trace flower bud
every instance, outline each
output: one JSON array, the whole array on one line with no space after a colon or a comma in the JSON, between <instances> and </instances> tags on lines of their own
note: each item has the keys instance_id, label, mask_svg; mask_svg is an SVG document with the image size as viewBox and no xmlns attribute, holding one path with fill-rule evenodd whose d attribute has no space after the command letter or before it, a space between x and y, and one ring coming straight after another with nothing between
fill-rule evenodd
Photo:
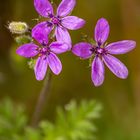
<instances>
[{"instance_id":1,"label":"flower bud","mask_svg":"<svg viewBox=\"0 0 140 140\"><path fill-rule=\"evenodd\" d=\"M28 61L28 65L30 69L34 69L34 68L36 61L35 59L30 59L30 61Z\"/></svg>"},{"instance_id":2,"label":"flower bud","mask_svg":"<svg viewBox=\"0 0 140 140\"><path fill-rule=\"evenodd\" d=\"M27 24L24 22L11 22L10 24L9 22L8 29L9 29L11 33L16 34L23 34L27 32L29 28Z\"/></svg>"},{"instance_id":3,"label":"flower bud","mask_svg":"<svg viewBox=\"0 0 140 140\"><path fill-rule=\"evenodd\" d=\"M15 40L18 45L20 45L32 42L32 38L30 36L26 35L21 35L16 37L15 36Z\"/></svg>"}]
</instances>

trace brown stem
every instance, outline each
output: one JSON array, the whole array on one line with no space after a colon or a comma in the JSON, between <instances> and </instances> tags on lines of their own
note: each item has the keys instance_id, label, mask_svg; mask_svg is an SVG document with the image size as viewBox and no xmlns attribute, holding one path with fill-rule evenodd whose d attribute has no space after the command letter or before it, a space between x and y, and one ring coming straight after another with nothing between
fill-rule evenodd
<instances>
[{"instance_id":1,"label":"brown stem","mask_svg":"<svg viewBox=\"0 0 140 140\"><path fill-rule=\"evenodd\" d=\"M41 116L41 114L44 108L44 105L48 97L49 93L50 87L52 76L50 71L49 71L44 82L44 84L39 96L37 104L35 110L34 115L33 113L32 124L30 124L34 127L36 127L37 126Z\"/></svg>"}]
</instances>

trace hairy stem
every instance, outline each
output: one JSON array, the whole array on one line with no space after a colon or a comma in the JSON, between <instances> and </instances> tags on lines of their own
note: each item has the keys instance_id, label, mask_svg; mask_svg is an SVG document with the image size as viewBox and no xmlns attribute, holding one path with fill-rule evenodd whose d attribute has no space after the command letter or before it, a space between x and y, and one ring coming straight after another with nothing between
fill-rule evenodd
<instances>
[{"instance_id":1,"label":"hairy stem","mask_svg":"<svg viewBox=\"0 0 140 140\"><path fill-rule=\"evenodd\" d=\"M36 127L37 126L41 116L42 110L43 112L44 105L48 97L51 83L52 76L50 70L47 75L45 81L44 79L44 84L42 89L39 95L39 96L35 110L33 116L32 120L32 124L30 124L34 127Z\"/></svg>"}]
</instances>

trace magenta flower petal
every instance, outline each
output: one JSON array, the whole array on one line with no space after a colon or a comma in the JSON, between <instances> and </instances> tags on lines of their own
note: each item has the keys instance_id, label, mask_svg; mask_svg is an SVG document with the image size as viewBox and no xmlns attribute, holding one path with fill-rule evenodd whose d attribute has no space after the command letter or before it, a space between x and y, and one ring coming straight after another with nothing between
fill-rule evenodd
<instances>
[{"instance_id":1,"label":"magenta flower petal","mask_svg":"<svg viewBox=\"0 0 140 140\"><path fill-rule=\"evenodd\" d=\"M47 22L42 22L38 24L32 29L32 37L37 40L40 44L47 44L48 42L48 36L52 29L52 26L48 26Z\"/></svg>"},{"instance_id":2,"label":"magenta flower petal","mask_svg":"<svg viewBox=\"0 0 140 140\"><path fill-rule=\"evenodd\" d=\"M92 50L92 45L88 43L82 42L80 43L79 43L75 45L74 46L72 49L72 51L75 55L80 57L84 59L90 58L92 54L91 48Z\"/></svg>"},{"instance_id":3,"label":"magenta flower petal","mask_svg":"<svg viewBox=\"0 0 140 140\"><path fill-rule=\"evenodd\" d=\"M136 45L136 42L134 41L129 40L125 40L123 41L115 42L110 44L107 46L106 47L106 51L107 49L108 53L113 54L123 54L128 52L134 49Z\"/></svg>"},{"instance_id":4,"label":"magenta flower petal","mask_svg":"<svg viewBox=\"0 0 140 140\"><path fill-rule=\"evenodd\" d=\"M62 66L61 62L57 56L53 53L50 53L47 58L50 69L52 70L55 75L61 74L60 73L62 70Z\"/></svg>"},{"instance_id":5,"label":"magenta flower petal","mask_svg":"<svg viewBox=\"0 0 140 140\"><path fill-rule=\"evenodd\" d=\"M96 56L93 61L92 66L92 73L91 74L92 80L95 86L99 86L102 85L103 81L104 83L104 65L101 59L97 56Z\"/></svg>"},{"instance_id":6,"label":"magenta flower petal","mask_svg":"<svg viewBox=\"0 0 140 140\"><path fill-rule=\"evenodd\" d=\"M50 50L55 53L58 54L64 53L65 52L69 50L69 48L67 44L66 43L54 42L50 44Z\"/></svg>"},{"instance_id":7,"label":"magenta flower petal","mask_svg":"<svg viewBox=\"0 0 140 140\"><path fill-rule=\"evenodd\" d=\"M109 27L110 28L107 20L103 18L102 18L100 19L99 19L96 25L95 30L95 39L98 44L99 45L103 45L101 44L105 43L106 39L107 40L109 33L109 29L110 31Z\"/></svg>"},{"instance_id":8,"label":"magenta flower petal","mask_svg":"<svg viewBox=\"0 0 140 140\"><path fill-rule=\"evenodd\" d=\"M68 33L67 29L63 28L58 26L59 27L56 27L55 33L57 41L60 42L66 43L68 45L69 49L70 50L72 46L71 43L72 45L71 40L71 38L69 32Z\"/></svg>"},{"instance_id":9,"label":"magenta flower petal","mask_svg":"<svg viewBox=\"0 0 140 140\"><path fill-rule=\"evenodd\" d=\"M118 77L122 79L126 79L128 75L128 70L124 64L119 60L113 56L108 54L109 55L105 55L104 54L103 59L108 68Z\"/></svg>"},{"instance_id":10,"label":"magenta flower petal","mask_svg":"<svg viewBox=\"0 0 140 140\"><path fill-rule=\"evenodd\" d=\"M35 75L37 80L39 81L43 80L46 74L47 69L48 65L46 56L42 56L38 58L36 62L36 64L34 68Z\"/></svg>"},{"instance_id":11,"label":"magenta flower petal","mask_svg":"<svg viewBox=\"0 0 140 140\"><path fill-rule=\"evenodd\" d=\"M72 11L76 4L76 0L62 0L62 1L59 6L57 10L57 15L63 17L68 15L68 13L69 15L71 11Z\"/></svg>"},{"instance_id":12,"label":"magenta flower petal","mask_svg":"<svg viewBox=\"0 0 140 140\"><path fill-rule=\"evenodd\" d=\"M28 43L30 44L25 44L19 47L16 51L17 54L24 57L29 58L36 56L39 52L37 50L38 46L32 43Z\"/></svg>"},{"instance_id":13,"label":"magenta flower petal","mask_svg":"<svg viewBox=\"0 0 140 140\"><path fill-rule=\"evenodd\" d=\"M41 16L45 17L49 17L49 15L53 14L53 8L50 2L48 1L50 0L34 0L34 5L36 9L36 10Z\"/></svg>"},{"instance_id":14,"label":"magenta flower petal","mask_svg":"<svg viewBox=\"0 0 140 140\"><path fill-rule=\"evenodd\" d=\"M61 22L64 27L71 30L76 30L81 28L85 25L85 21L82 19L75 16L66 16L68 17L64 17Z\"/></svg>"}]
</instances>

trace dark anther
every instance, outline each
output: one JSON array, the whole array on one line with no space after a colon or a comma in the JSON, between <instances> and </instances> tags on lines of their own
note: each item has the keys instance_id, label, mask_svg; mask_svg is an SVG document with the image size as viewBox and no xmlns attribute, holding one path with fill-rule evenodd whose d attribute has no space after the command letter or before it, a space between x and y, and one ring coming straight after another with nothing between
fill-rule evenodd
<instances>
[{"instance_id":1,"label":"dark anther","mask_svg":"<svg viewBox=\"0 0 140 140\"><path fill-rule=\"evenodd\" d=\"M53 25L51 22L47 21L47 26L50 27Z\"/></svg>"},{"instance_id":2,"label":"dark anther","mask_svg":"<svg viewBox=\"0 0 140 140\"><path fill-rule=\"evenodd\" d=\"M48 14L49 18L53 18L54 17L53 14L49 14L49 16Z\"/></svg>"},{"instance_id":3,"label":"dark anther","mask_svg":"<svg viewBox=\"0 0 140 140\"><path fill-rule=\"evenodd\" d=\"M96 51L94 50L96 49L92 48L89 50L93 53Z\"/></svg>"},{"instance_id":4,"label":"dark anther","mask_svg":"<svg viewBox=\"0 0 140 140\"><path fill-rule=\"evenodd\" d=\"M41 46L47 46L47 45L44 40L41 44L43 45Z\"/></svg>"},{"instance_id":5,"label":"dark anther","mask_svg":"<svg viewBox=\"0 0 140 140\"><path fill-rule=\"evenodd\" d=\"M103 44L99 41L98 44L99 47Z\"/></svg>"}]
</instances>

